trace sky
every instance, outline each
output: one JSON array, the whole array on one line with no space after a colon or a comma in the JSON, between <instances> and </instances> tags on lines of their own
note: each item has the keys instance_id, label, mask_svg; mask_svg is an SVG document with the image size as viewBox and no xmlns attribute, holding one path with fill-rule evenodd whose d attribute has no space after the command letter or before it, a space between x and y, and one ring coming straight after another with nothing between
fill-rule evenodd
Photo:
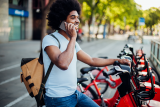
<instances>
[{"instance_id":1,"label":"sky","mask_svg":"<svg viewBox=\"0 0 160 107\"><path fill-rule=\"evenodd\" d=\"M160 7L160 0L135 0L136 3L141 5L143 10L149 9L151 7Z\"/></svg>"}]
</instances>

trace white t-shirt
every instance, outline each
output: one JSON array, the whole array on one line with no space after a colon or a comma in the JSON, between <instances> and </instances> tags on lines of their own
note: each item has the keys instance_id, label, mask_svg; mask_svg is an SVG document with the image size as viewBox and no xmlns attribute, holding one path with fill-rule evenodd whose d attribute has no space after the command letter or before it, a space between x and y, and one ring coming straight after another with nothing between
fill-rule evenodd
<instances>
[{"instance_id":1,"label":"white t-shirt","mask_svg":"<svg viewBox=\"0 0 160 107\"><path fill-rule=\"evenodd\" d=\"M59 69L55 64L53 67L47 81L45 85L46 91L46 95L49 97L63 97L71 95L76 91L77 85L77 74L76 69L77 55L76 53L81 49L78 43L76 41L76 47L74 51L74 55L72 60L67 70L63 70ZM50 35L48 35L44 37L42 43L43 54L43 58L45 73L45 75L47 71L51 61L46 52L44 49L48 46L49 46L53 45L58 47L59 49L59 44L57 40L53 37ZM54 32L53 34L59 41L61 46L60 49L61 52L64 52L67 48L69 41L62 35L57 32Z\"/></svg>"}]
</instances>

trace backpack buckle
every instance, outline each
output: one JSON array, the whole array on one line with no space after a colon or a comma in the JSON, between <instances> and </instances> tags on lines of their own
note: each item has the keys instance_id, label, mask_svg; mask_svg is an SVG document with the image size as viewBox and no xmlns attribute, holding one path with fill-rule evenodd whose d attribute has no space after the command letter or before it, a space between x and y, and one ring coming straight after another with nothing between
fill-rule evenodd
<instances>
[{"instance_id":1,"label":"backpack buckle","mask_svg":"<svg viewBox=\"0 0 160 107\"><path fill-rule=\"evenodd\" d=\"M41 83L41 88L44 89L45 88L45 84Z\"/></svg>"}]
</instances>

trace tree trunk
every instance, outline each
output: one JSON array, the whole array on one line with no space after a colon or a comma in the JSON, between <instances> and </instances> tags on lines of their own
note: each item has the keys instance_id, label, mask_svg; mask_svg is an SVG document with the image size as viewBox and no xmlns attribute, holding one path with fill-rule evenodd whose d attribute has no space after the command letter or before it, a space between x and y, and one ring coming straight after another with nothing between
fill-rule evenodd
<instances>
[{"instance_id":1,"label":"tree trunk","mask_svg":"<svg viewBox=\"0 0 160 107\"><path fill-rule=\"evenodd\" d=\"M42 12L42 18L41 31L41 43L42 45L42 41L44 37L46 34L46 19L47 13L48 13L51 6L55 0L48 0L50 1L46 4L47 3L43 0L41 0Z\"/></svg>"},{"instance_id":2,"label":"tree trunk","mask_svg":"<svg viewBox=\"0 0 160 107\"><path fill-rule=\"evenodd\" d=\"M96 35L95 34L96 40L98 40L97 36L99 32L99 28L102 22L102 20L104 16L104 11L103 14L102 19L101 17L99 24L98 22L98 27Z\"/></svg>"},{"instance_id":3,"label":"tree trunk","mask_svg":"<svg viewBox=\"0 0 160 107\"><path fill-rule=\"evenodd\" d=\"M110 21L108 21L108 37L110 34Z\"/></svg>"},{"instance_id":4,"label":"tree trunk","mask_svg":"<svg viewBox=\"0 0 160 107\"><path fill-rule=\"evenodd\" d=\"M98 27L96 35L95 34L96 40L98 40L98 36L97 38L99 31L99 29L102 19L101 19L98 25Z\"/></svg>"},{"instance_id":5,"label":"tree trunk","mask_svg":"<svg viewBox=\"0 0 160 107\"><path fill-rule=\"evenodd\" d=\"M88 38L88 42L90 42L90 27L92 22L93 14L92 14L90 18L88 23L89 27Z\"/></svg>"},{"instance_id":6,"label":"tree trunk","mask_svg":"<svg viewBox=\"0 0 160 107\"><path fill-rule=\"evenodd\" d=\"M135 30L136 32L138 26L137 23L137 19L134 23Z\"/></svg>"},{"instance_id":7,"label":"tree trunk","mask_svg":"<svg viewBox=\"0 0 160 107\"><path fill-rule=\"evenodd\" d=\"M89 43L90 41L90 24L88 27L89 30L88 35L88 39L87 39Z\"/></svg>"},{"instance_id":8,"label":"tree trunk","mask_svg":"<svg viewBox=\"0 0 160 107\"><path fill-rule=\"evenodd\" d=\"M151 35L153 35L152 28L152 26L150 26Z\"/></svg>"},{"instance_id":9,"label":"tree trunk","mask_svg":"<svg viewBox=\"0 0 160 107\"><path fill-rule=\"evenodd\" d=\"M95 33L96 40L98 40L98 36L97 38L99 31L99 24L98 27L96 35Z\"/></svg>"},{"instance_id":10,"label":"tree trunk","mask_svg":"<svg viewBox=\"0 0 160 107\"><path fill-rule=\"evenodd\" d=\"M47 12L43 11L42 12L42 18L41 31L41 47L42 45L42 41L43 39L46 35L46 18Z\"/></svg>"},{"instance_id":11,"label":"tree trunk","mask_svg":"<svg viewBox=\"0 0 160 107\"><path fill-rule=\"evenodd\" d=\"M42 21L41 34L41 40L45 37L46 33L46 18L47 12L45 11L43 12L42 13Z\"/></svg>"},{"instance_id":12,"label":"tree trunk","mask_svg":"<svg viewBox=\"0 0 160 107\"><path fill-rule=\"evenodd\" d=\"M115 28L114 24L113 23L113 36L115 32L114 28Z\"/></svg>"}]
</instances>

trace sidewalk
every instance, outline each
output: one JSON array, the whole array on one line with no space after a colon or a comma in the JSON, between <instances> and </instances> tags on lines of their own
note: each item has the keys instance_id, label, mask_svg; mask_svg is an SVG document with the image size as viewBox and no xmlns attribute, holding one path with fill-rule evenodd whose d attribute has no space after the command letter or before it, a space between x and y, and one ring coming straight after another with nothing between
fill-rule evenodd
<instances>
[{"instance_id":1,"label":"sidewalk","mask_svg":"<svg viewBox=\"0 0 160 107\"><path fill-rule=\"evenodd\" d=\"M20 66L20 62L22 58L34 58L39 57L39 52L41 47L40 45L40 41L26 40L22 40L18 41L12 41L5 43L1 43L0 46L0 69L14 65L15 65L19 64L19 66ZM87 37L83 37L83 42L78 44L80 44L80 46L84 46L97 40L94 40L89 42L87 41Z\"/></svg>"},{"instance_id":2,"label":"sidewalk","mask_svg":"<svg viewBox=\"0 0 160 107\"><path fill-rule=\"evenodd\" d=\"M35 41L23 40L21 41L16 41L5 43L0 44L0 68L4 68L12 65L20 64L21 59L23 58L34 57L32 58L37 57L38 57L39 53L38 51L40 50L40 41Z\"/></svg>"}]
</instances>

